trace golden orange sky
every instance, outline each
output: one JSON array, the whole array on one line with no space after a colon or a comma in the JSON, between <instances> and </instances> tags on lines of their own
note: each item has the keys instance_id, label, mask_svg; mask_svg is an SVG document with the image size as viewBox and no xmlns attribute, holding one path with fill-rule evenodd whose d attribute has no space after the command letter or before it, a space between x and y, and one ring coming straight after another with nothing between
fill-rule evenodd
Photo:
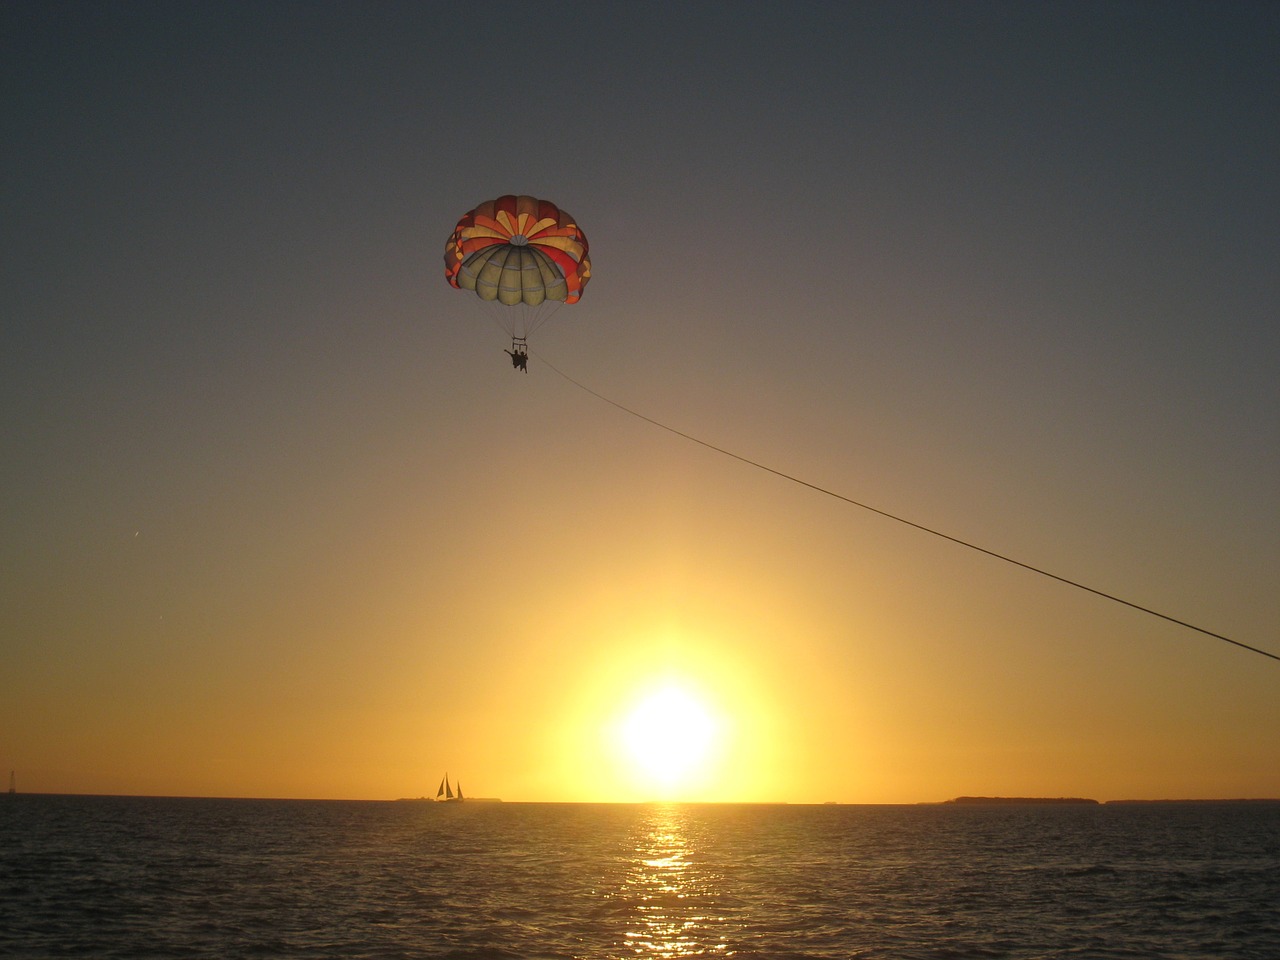
<instances>
[{"instance_id":1,"label":"golden orange sky","mask_svg":"<svg viewBox=\"0 0 1280 960\"><path fill-rule=\"evenodd\" d=\"M384 567L397 575L349 592L338 588L351 560L318 562L310 576L332 587L302 603L273 584L229 611L196 656L181 647L182 628L156 627L144 650L122 632L101 637L97 658L45 672L46 684L25 684L6 702L23 736L20 784L46 791L383 798L430 794L446 769L472 795L521 800L627 801L644 800L912 802L969 794L1127 796L1275 796L1273 671L1235 654L1079 595L919 539L906 550L891 543L900 533L707 460L693 483L733 490L735 507L689 512L658 497L647 511L601 492L546 503L518 537L498 526L472 544L431 539L431 522L394 536L390 517L365 542L398 549ZM704 767L672 786L646 780L622 744L618 729L639 697L673 682L702 702L720 726ZM716 538L739 507L755 518L749 548ZM604 564L627 527L646 530L647 545L624 539L630 561ZM549 469L537 488L576 484ZM581 521L547 547L547 537L572 515ZM664 439L636 437L655 456ZM285 645L273 639L290 630L304 639ZM532 437L522 450L539 470ZM526 570L514 588L505 570Z\"/></svg>"}]
</instances>

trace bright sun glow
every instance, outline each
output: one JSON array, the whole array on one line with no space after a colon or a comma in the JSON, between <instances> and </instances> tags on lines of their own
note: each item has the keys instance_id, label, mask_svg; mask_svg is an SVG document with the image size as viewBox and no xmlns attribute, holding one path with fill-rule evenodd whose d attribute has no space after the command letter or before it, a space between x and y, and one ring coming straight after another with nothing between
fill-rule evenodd
<instances>
[{"instance_id":1,"label":"bright sun glow","mask_svg":"<svg viewBox=\"0 0 1280 960\"><path fill-rule=\"evenodd\" d=\"M636 769L654 789L669 791L689 784L698 778L710 756L719 732L717 722L705 705L687 691L673 684L660 688L642 698L625 718L621 730L622 743Z\"/></svg>"}]
</instances>

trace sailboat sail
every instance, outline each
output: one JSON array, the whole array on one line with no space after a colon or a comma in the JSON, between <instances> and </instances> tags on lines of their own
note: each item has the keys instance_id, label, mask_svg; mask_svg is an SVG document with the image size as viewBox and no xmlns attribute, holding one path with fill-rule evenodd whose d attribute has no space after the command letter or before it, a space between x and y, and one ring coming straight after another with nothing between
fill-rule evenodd
<instances>
[{"instance_id":1,"label":"sailboat sail","mask_svg":"<svg viewBox=\"0 0 1280 960\"><path fill-rule=\"evenodd\" d=\"M456 796L453 788L450 784L446 773L441 782L436 795L435 799L442 802L447 801L459 801L463 799L460 783L456 785L457 789Z\"/></svg>"}]
</instances>

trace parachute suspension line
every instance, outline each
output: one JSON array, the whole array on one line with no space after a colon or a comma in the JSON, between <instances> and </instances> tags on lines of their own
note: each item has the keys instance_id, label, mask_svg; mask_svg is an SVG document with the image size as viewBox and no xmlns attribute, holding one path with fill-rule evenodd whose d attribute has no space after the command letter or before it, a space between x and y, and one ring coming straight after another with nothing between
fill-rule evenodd
<instances>
[{"instance_id":1,"label":"parachute suspension line","mask_svg":"<svg viewBox=\"0 0 1280 960\"><path fill-rule=\"evenodd\" d=\"M1078 589L1280 662L1280 655L1255 647L1057 574L866 504L745 457L676 429L629 408L595 391L566 374L541 355L537 355L539 360L567 381L600 400L630 415L668 432L728 457L838 500L945 540Z\"/></svg>"},{"instance_id":2,"label":"parachute suspension line","mask_svg":"<svg viewBox=\"0 0 1280 960\"><path fill-rule=\"evenodd\" d=\"M510 309L502 306L495 307L493 303L487 303L481 300L479 308L498 329L508 336L513 336L512 327L503 320L503 315L502 311Z\"/></svg>"},{"instance_id":3,"label":"parachute suspension line","mask_svg":"<svg viewBox=\"0 0 1280 960\"><path fill-rule=\"evenodd\" d=\"M479 301L478 309L501 331L515 340L526 342L527 338L554 316L564 304L559 301L534 307L522 304L516 307L505 306L494 302Z\"/></svg>"},{"instance_id":4,"label":"parachute suspension line","mask_svg":"<svg viewBox=\"0 0 1280 960\"><path fill-rule=\"evenodd\" d=\"M526 336L534 332L554 317L564 305L563 300L545 302L539 306L527 326Z\"/></svg>"}]
</instances>

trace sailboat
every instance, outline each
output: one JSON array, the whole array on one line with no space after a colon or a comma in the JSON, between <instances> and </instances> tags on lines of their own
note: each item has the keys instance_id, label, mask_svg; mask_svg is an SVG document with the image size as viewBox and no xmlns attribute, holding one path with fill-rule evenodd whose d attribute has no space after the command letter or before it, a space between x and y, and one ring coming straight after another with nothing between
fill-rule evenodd
<instances>
[{"instance_id":1,"label":"sailboat","mask_svg":"<svg viewBox=\"0 0 1280 960\"><path fill-rule=\"evenodd\" d=\"M456 790L456 796L448 781L447 771L445 775L442 779L435 798L436 802L462 802L464 798L460 782L455 782Z\"/></svg>"}]
</instances>

